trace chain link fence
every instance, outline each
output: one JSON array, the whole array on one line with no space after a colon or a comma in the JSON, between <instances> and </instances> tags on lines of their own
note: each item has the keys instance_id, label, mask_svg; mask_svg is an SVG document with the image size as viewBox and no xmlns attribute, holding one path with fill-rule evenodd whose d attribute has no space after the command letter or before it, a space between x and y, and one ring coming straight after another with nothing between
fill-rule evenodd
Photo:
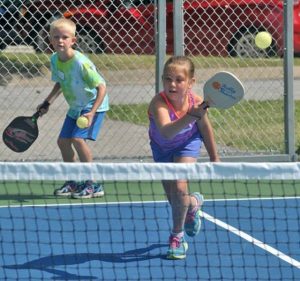
<instances>
[{"instance_id":1,"label":"chain link fence","mask_svg":"<svg viewBox=\"0 0 300 281\"><path fill-rule=\"evenodd\" d=\"M2 131L14 117L31 115L48 94L53 85L50 79L49 59L52 51L48 38L49 24L55 19L63 16L73 20L77 26L77 49L87 54L95 64L107 81L107 92L110 98L111 109L107 115L98 140L90 143L96 161L151 161L147 127L147 105L158 89L160 70L156 67L166 55L184 53L192 57L197 69L197 83L195 90L201 95L204 82L214 73L220 70L227 70L233 72L243 81L247 93L244 102L227 111L210 110L210 117L214 126L218 146L221 157L238 159L263 157L263 159L290 159L294 148L288 153L286 148L287 136L285 124L285 109L284 38L284 27L283 6L274 1L166 1L164 10L158 9L160 2L152 0L112 1L13 1L2 1L1 13L0 70L0 110L1 120L0 127ZM64 98L60 96L51 107L48 114L38 120L40 131L39 138L28 151L21 154L14 153L0 143L1 161L62 161L56 142L67 108ZM266 29L272 36L273 40L270 47L263 50L256 47L254 42L255 34ZM157 40L160 30L165 30L163 47ZM164 19L158 22L159 17Z\"/></svg>"},{"instance_id":2,"label":"chain link fence","mask_svg":"<svg viewBox=\"0 0 300 281\"><path fill-rule=\"evenodd\" d=\"M290 153L287 159L294 158L294 148L288 147L288 140L294 137L294 120L287 121L288 115L287 110L293 111L292 98L288 99L287 95L292 96L293 92L287 93L285 87L288 82L287 76L292 74L292 72L287 73L284 66L288 55L294 55L283 50L287 47L285 34L293 30L288 30L284 20L289 16L283 6L288 1L256 1L257 5L252 1L211 1L209 5L208 1L182 1L182 8L174 5L174 10L178 9L178 17L173 21L177 31L182 29L182 42L178 39L177 46L182 45L183 50L178 52L193 56L195 61L199 61L198 81L203 83L213 72L227 70L235 74L243 81L246 91L246 96L241 104L227 112L213 112L212 120L217 131L216 138L223 155L230 156L236 156L240 159L250 158L257 159L261 154L263 160L281 160L285 158L282 154ZM272 35L272 44L264 50L255 45L255 36L260 32L266 32ZM292 24L292 17L288 17L288 22ZM179 22L182 15L183 23ZM290 7L292 7L292 1L289 1ZM204 54L206 60L202 60ZM183 28L178 25L183 24Z\"/></svg>"}]
</instances>

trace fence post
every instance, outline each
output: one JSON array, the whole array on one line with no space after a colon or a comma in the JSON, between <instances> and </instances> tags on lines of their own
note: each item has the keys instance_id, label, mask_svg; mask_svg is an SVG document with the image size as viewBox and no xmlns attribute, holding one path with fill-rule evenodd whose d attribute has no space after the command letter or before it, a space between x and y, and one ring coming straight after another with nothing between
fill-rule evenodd
<instances>
[{"instance_id":1,"label":"fence post","mask_svg":"<svg viewBox=\"0 0 300 281\"><path fill-rule=\"evenodd\" d=\"M174 47L174 55L184 55L184 30L183 11L183 0L174 0L173 5L173 10L174 14L173 15L173 29L174 43L173 41Z\"/></svg>"},{"instance_id":2,"label":"fence post","mask_svg":"<svg viewBox=\"0 0 300 281\"><path fill-rule=\"evenodd\" d=\"M297 157L295 153L295 120L293 88L293 69L294 59L293 36L293 1L288 0L284 0L284 116L285 138L285 148L286 152L290 157L290 161L296 161Z\"/></svg>"},{"instance_id":3,"label":"fence post","mask_svg":"<svg viewBox=\"0 0 300 281\"><path fill-rule=\"evenodd\" d=\"M162 91L162 78L164 64L166 56L166 1L164 0L156 0L155 3L155 37L156 61L155 88L155 92L156 94Z\"/></svg>"}]
</instances>

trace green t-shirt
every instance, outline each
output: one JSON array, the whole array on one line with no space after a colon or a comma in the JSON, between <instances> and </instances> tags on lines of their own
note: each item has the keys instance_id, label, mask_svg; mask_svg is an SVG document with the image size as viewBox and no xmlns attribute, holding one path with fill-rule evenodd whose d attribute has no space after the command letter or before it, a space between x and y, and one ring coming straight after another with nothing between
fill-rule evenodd
<instances>
[{"instance_id":1,"label":"green t-shirt","mask_svg":"<svg viewBox=\"0 0 300 281\"><path fill-rule=\"evenodd\" d=\"M51 57L51 62L52 80L59 83L65 98L70 107L67 114L72 118L77 119L82 110L91 110L97 96L97 91L96 87L101 84L106 85L104 78L98 73L95 66L86 56L76 50L74 57L65 62L59 60L57 53L54 53ZM109 107L108 95L106 94L104 99L97 111L98 112L108 111Z\"/></svg>"}]
</instances>

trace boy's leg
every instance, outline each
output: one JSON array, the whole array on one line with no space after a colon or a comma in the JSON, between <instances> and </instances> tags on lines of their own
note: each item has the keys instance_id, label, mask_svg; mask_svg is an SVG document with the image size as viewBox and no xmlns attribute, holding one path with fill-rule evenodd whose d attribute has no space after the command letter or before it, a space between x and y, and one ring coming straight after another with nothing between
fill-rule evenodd
<instances>
[{"instance_id":1,"label":"boy's leg","mask_svg":"<svg viewBox=\"0 0 300 281\"><path fill-rule=\"evenodd\" d=\"M92 153L90 148L84 139L77 138L73 138L72 141L73 144L75 149L77 152L80 162L92 162L93 160Z\"/></svg>"},{"instance_id":2,"label":"boy's leg","mask_svg":"<svg viewBox=\"0 0 300 281\"><path fill-rule=\"evenodd\" d=\"M59 148L64 162L75 162L76 160L76 155L74 150L72 146L72 135L74 128L76 125L76 120L68 116L66 116L57 142Z\"/></svg>"},{"instance_id":3,"label":"boy's leg","mask_svg":"<svg viewBox=\"0 0 300 281\"><path fill-rule=\"evenodd\" d=\"M63 138L59 138L57 142L58 145L61 152L62 157L64 162L76 162L76 155L74 150L72 146L72 139Z\"/></svg>"},{"instance_id":4,"label":"boy's leg","mask_svg":"<svg viewBox=\"0 0 300 281\"><path fill-rule=\"evenodd\" d=\"M92 123L90 127L82 129L77 127L76 125L72 133L72 143L76 151L79 158L80 162L92 162L93 158L91 150L86 140L91 140L95 141L99 133L105 114L105 112L95 113ZM96 183L91 179L84 182L80 191L72 194L72 197L79 199L86 198L103 197L104 193L103 185ZM86 112L81 112L82 115Z\"/></svg>"},{"instance_id":5,"label":"boy's leg","mask_svg":"<svg viewBox=\"0 0 300 281\"><path fill-rule=\"evenodd\" d=\"M105 116L105 112L100 112L95 114L92 122L91 126L87 128L81 129L76 126L75 127L72 134L72 142L77 153L80 161L83 162L92 162L93 158L91 150L86 141L87 140L91 140L95 141L98 135L103 122ZM84 114L84 112L81 113Z\"/></svg>"}]
</instances>

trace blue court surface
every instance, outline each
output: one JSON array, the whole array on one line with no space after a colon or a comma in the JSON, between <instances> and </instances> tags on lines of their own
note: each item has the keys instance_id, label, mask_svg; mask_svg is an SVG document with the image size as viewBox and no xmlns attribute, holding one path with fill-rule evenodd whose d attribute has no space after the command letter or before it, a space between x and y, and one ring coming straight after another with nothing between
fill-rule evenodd
<instances>
[{"instance_id":1,"label":"blue court surface","mask_svg":"<svg viewBox=\"0 0 300 281\"><path fill-rule=\"evenodd\" d=\"M300 215L298 198L279 199L250 200L206 201L203 210L202 231L194 238L187 238L189 249L185 260L170 261L165 258L170 227L170 210L166 202L127 203L119 204L57 205L18 207L0 207L1 217L0 280L203 280L300 280Z\"/></svg>"}]
</instances>

